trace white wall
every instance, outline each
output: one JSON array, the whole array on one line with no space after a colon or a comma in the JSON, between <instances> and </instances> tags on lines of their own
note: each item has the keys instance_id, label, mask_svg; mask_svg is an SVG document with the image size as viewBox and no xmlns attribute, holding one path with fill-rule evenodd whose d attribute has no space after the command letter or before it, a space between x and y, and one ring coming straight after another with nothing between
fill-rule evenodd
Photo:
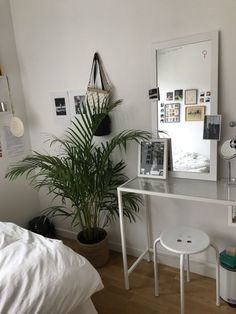
<instances>
[{"instance_id":1,"label":"white wall","mask_svg":"<svg viewBox=\"0 0 236 314\"><path fill-rule=\"evenodd\" d=\"M8 124L10 116L0 112L0 135L3 153L3 155L0 159L0 221L9 221L24 225L25 225L28 220L38 213L39 209L39 203L38 194L34 191L26 184L24 179L20 179L12 183L5 179L6 170L10 163L16 161L15 157L8 154L6 148L6 141L5 134L2 127ZM25 108L25 104L22 87L20 76L19 66L16 51L15 41L11 16L9 0L0 0L0 64L2 64L5 72L8 76L12 95L12 100L15 110L16 115L22 119L27 129L23 138L24 146L24 150L17 158L22 158L31 150L29 138ZM6 85L2 90L3 94L6 89ZM5 81L4 80L0 82L5 85ZM0 93L0 99L4 96Z\"/></svg>"},{"instance_id":2,"label":"white wall","mask_svg":"<svg viewBox=\"0 0 236 314\"><path fill-rule=\"evenodd\" d=\"M85 88L88 81L93 53L97 50L102 57L106 69L114 86L115 96L124 99L123 105L114 113L114 132L129 128L151 129L151 113L147 95L154 69L151 68L151 44L156 41L161 41L214 30L220 30L219 112L223 114L223 137L228 137L235 134L236 130L228 128L228 120L236 119L235 102L235 80L236 66L234 61L236 45L235 31L236 27L236 2L232 0L164 0L131 0L127 1L103 0L88 1L84 0L20 0L11 0L14 27L29 121L31 138L33 149L44 149L42 142L42 131L61 135L68 121L55 120L49 95L51 91L61 91ZM222 248L229 243L235 243L236 228L227 227L227 211L226 207L191 202L162 199L158 199L153 206L153 234L157 235L164 227L178 223L196 226L206 230ZM137 251L144 246L144 232L142 223L138 222L128 228L128 245ZM137 172L137 146L128 152L128 175L135 176ZM110 239L114 244L119 242L118 223L111 227ZM219 161L219 176L225 175L226 166L223 161ZM41 207L48 203L44 196L41 196ZM234 161L233 172L236 176L236 165Z\"/></svg>"}]
</instances>

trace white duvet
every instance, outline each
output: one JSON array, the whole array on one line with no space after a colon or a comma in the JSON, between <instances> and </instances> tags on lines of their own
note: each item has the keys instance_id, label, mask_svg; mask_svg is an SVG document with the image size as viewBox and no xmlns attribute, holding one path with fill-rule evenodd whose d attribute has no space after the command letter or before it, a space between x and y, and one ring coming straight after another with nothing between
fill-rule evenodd
<instances>
[{"instance_id":1,"label":"white duvet","mask_svg":"<svg viewBox=\"0 0 236 314\"><path fill-rule=\"evenodd\" d=\"M209 158L197 153L193 153L181 151L175 151L173 154L173 170L176 171L188 171L206 173L210 172L210 162Z\"/></svg>"},{"instance_id":2,"label":"white duvet","mask_svg":"<svg viewBox=\"0 0 236 314\"><path fill-rule=\"evenodd\" d=\"M61 241L49 239L26 230L12 223L4 223L0 222L0 313L3 314L63 314L69 313L75 309L78 305L84 302L96 291L103 287L99 274L87 260L64 245Z\"/></svg>"}]
</instances>

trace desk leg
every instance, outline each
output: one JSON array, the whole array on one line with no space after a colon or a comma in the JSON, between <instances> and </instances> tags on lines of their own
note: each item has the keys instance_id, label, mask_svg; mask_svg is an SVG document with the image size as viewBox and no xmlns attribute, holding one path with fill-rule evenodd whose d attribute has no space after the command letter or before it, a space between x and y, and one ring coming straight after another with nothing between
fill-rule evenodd
<instances>
[{"instance_id":1,"label":"desk leg","mask_svg":"<svg viewBox=\"0 0 236 314\"><path fill-rule=\"evenodd\" d=\"M125 289L129 290L129 284L128 271L127 258L126 243L124 226L123 209L122 197L122 193L118 188L118 197L119 215L120 222L121 240L122 247L123 265L124 277L125 285Z\"/></svg>"},{"instance_id":2,"label":"desk leg","mask_svg":"<svg viewBox=\"0 0 236 314\"><path fill-rule=\"evenodd\" d=\"M150 211L150 199L148 195L144 195L145 214L146 230L147 247L149 248L148 255L147 259L149 263L151 261L151 257L150 248L152 248L151 233L151 228Z\"/></svg>"}]
</instances>

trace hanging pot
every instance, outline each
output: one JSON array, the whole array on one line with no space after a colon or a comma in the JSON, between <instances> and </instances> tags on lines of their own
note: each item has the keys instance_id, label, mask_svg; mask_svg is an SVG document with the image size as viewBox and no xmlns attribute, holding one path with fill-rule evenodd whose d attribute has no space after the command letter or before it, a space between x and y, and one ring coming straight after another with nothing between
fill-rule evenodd
<instances>
[{"instance_id":1,"label":"hanging pot","mask_svg":"<svg viewBox=\"0 0 236 314\"><path fill-rule=\"evenodd\" d=\"M98 268L104 266L107 262L109 258L108 238L107 233L104 229L99 228L98 231L103 239L100 241L96 243L84 243L83 231L80 232L77 237L78 245L78 253L85 257L95 268Z\"/></svg>"},{"instance_id":2,"label":"hanging pot","mask_svg":"<svg viewBox=\"0 0 236 314\"><path fill-rule=\"evenodd\" d=\"M108 114L103 118L103 119L97 128L94 133L95 136L102 136L109 135L111 132L111 120Z\"/></svg>"}]
</instances>

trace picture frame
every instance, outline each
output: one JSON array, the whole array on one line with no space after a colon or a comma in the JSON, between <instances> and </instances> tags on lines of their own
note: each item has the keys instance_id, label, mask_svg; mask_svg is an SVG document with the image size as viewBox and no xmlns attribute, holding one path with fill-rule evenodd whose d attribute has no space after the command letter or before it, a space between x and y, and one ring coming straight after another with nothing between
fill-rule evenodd
<instances>
[{"instance_id":1,"label":"picture frame","mask_svg":"<svg viewBox=\"0 0 236 314\"><path fill-rule=\"evenodd\" d=\"M69 104L68 93L66 92L52 92L51 94L50 92L51 101L54 108L55 115L58 117L66 117L70 116L70 111Z\"/></svg>"},{"instance_id":2,"label":"picture frame","mask_svg":"<svg viewBox=\"0 0 236 314\"><path fill-rule=\"evenodd\" d=\"M185 109L185 121L202 121L204 120L205 110L205 106L186 106Z\"/></svg>"},{"instance_id":3,"label":"picture frame","mask_svg":"<svg viewBox=\"0 0 236 314\"><path fill-rule=\"evenodd\" d=\"M84 104L86 92L86 90L73 90L68 92L69 96L69 102L70 108L71 118L75 116L79 116L83 113L85 109Z\"/></svg>"},{"instance_id":4,"label":"picture frame","mask_svg":"<svg viewBox=\"0 0 236 314\"><path fill-rule=\"evenodd\" d=\"M168 141L164 138L160 138L162 139L157 139L149 141L141 141L139 148L138 174L139 177L148 177L152 178L165 179L167 178L168 164Z\"/></svg>"},{"instance_id":5,"label":"picture frame","mask_svg":"<svg viewBox=\"0 0 236 314\"><path fill-rule=\"evenodd\" d=\"M173 103L169 104L165 104L165 123L173 123L180 122L180 103Z\"/></svg>"},{"instance_id":6,"label":"picture frame","mask_svg":"<svg viewBox=\"0 0 236 314\"><path fill-rule=\"evenodd\" d=\"M185 105L190 105L197 104L197 89L189 89L185 90Z\"/></svg>"},{"instance_id":7,"label":"picture frame","mask_svg":"<svg viewBox=\"0 0 236 314\"><path fill-rule=\"evenodd\" d=\"M208 140L215 140L219 141L220 140L221 132L221 115L205 115L204 118L204 126L203 135L203 139Z\"/></svg>"}]
</instances>

